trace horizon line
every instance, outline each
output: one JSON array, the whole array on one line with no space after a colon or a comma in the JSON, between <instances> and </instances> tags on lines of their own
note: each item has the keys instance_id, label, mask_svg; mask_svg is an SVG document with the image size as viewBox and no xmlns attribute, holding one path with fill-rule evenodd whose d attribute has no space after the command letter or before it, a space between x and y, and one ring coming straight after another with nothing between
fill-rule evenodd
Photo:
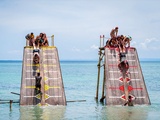
<instances>
[{"instance_id":1,"label":"horizon line","mask_svg":"<svg viewBox=\"0 0 160 120\"><path fill-rule=\"evenodd\" d=\"M143 61L160 61L160 58L141 58L138 60ZM86 60L88 59L84 60L77 60L75 59L71 60L67 60L63 59L65 60L60 60L60 62L67 61L78 61L76 62L80 61L84 62L82 61L89 61L87 62L92 61L90 62L94 61L92 62L96 61L95 62L99 60ZM11 61L15 62L13 61L18 62L22 62L24 60L19 60L13 59L15 60L11 60L7 59L9 60L5 59L0 59L0 62L5 61L9 61L7 62Z\"/></svg>"}]
</instances>

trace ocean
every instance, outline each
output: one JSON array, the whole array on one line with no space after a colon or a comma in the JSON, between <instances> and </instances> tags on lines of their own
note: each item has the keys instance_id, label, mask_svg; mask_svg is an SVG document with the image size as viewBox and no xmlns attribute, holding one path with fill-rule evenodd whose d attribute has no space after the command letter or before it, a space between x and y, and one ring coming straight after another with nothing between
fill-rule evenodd
<instances>
[{"instance_id":1,"label":"ocean","mask_svg":"<svg viewBox=\"0 0 160 120\"><path fill-rule=\"evenodd\" d=\"M144 105L131 107L123 106L107 106L95 100L97 79L97 75L98 71L97 66L98 61L61 61L60 63L61 67L63 80L67 102L67 106L44 106L40 107L36 106L19 106L19 103L13 103L11 109L8 103L4 104L0 104L0 120L159 120L160 118L160 69L159 71L160 65L160 61L142 61L140 62L147 89L150 97L151 105L148 106ZM0 61L0 103L2 103L2 100L8 100L19 101L19 95L11 94L11 92L20 93L21 80L22 66L22 61ZM87 100L82 102L68 102L71 101L76 101L78 100ZM101 88L99 90L99 99L101 96ZM100 88L102 84L102 79L101 79L100 83ZM102 72L100 77L102 78Z\"/></svg>"}]
</instances>

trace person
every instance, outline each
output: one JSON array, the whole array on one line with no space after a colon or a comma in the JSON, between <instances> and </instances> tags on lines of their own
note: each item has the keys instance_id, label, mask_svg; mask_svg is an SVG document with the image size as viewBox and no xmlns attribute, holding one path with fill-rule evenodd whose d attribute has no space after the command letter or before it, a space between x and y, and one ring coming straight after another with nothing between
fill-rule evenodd
<instances>
[{"instance_id":1,"label":"person","mask_svg":"<svg viewBox=\"0 0 160 120\"><path fill-rule=\"evenodd\" d=\"M135 106L133 105L132 96L129 95L128 97L128 101L124 104L124 106L128 105L129 106Z\"/></svg>"},{"instance_id":2,"label":"person","mask_svg":"<svg viewBox=\"0 0 160 120\"><path fill-rule=\"evenodd\" d=\"M40 50L39 49L39 39L35 39L33 45L34 46L33 53L33 63L35 64L39 64L40 59L39 54Z\"/></svg>"},{"instance_id":3,"label":"person","mask_svg":"<svg viewBox=\"0 0 160 120\"><path fill-rule=\"evenodd\" d=\"M123 41L121 41L118 46L119 48L119 52L123 54L126 53L126 49Z\"/></svg>"},{"instance_id":4,"label":"person","mask_svg":"<svg viewBox=\"0 0 160 120\"><path fill-rule=\"evenodd\" d=\"M116 38L115 37L113 38L109 41L109 46L112 47L117 47L118 46L118 42Z\"/></svg>"},{"instance_id":5,"label":"person","mask_svg":"<svg viewBox=\"0 0 160 120\"><path fill-rule=\"evenodd\" d=\"M39 54L39 50L35 49L37 50L32 51L34 52L33 55L33 63L35 64L39 64L40 59Z\"/></svg>"},{"instance_id":6,"label":"person","mask_svg":"<svg viewBox=\"0 0 160 120\"><path fill-rule=\"evenodd\" d=\"M25 37L29 42L29 46L33 46L34 39L34 35L32 31L31 33L26 35Z\"/></svg>"},{"instance_id":7,"label":"person","mask_svg":"<svg viewBox=\"0 0 160 120\"><path fill-rule=\"evenodd\" d=\"M39 49L39 39L35 39L33 43L34 49L35 51L35 49Z\"/></svg>"},{"instance_id":8,"label":"person","mask_svg":"<svg viewBox=\"0 0 160 120\"><path fill-rule=\"evenodd\" d=\"M117 37L117 39L119 50L120 53L126 53L125 42L124 41L125 37L122 35L121 35Z\"/></svg>"},{"instance_id":9,"label":"person","mask_svg":"<svg viewBox=\"0 0 160 120\"><path fill-rule=\"evenodd\" d=\"M109 47L109 40L107 40L106 43L106 45L102 47L99 47L100 50L105 50L106 47Z\"/></svg>"},{"instance_id":10,"label":"person","mask_svg":"<svg viewBox=\"0 0 160 120\"><path fill-rule=\"evenodd\" d=\"M125 71L127 73L128 73L129 65L128 61L126 60L122 60L124 61L120 61L118 64L118 67L120 71L120 72Z\"/></svg>"},{"instance_id":11,"label":"person","mask_svg":"<svg viewBox=\"0 0 160 120\"><path fill-rule=\"evenodd\" d=\"M35 64L39 64L39 55L37 54L35 54L33 58L33 63Z\"/></svg>"},{"instance_id":12,"label":"person","mask_svg":"<svg viewBox=\"0 0 160 120\"><path fill-rule=\"evenodd\" d=\"M114 27L116 28L112 29L110 33L111 39L114 38L116 38L118 33L118 27Z\"/></svg>"},{"instance_id":13,"label":"person","mask_svg":"<svg viewBox=\"0 0 160 120\"><path fill-rule=\"evenodd\" d=\"M47 37L45 33L43 33L42 39L45 41L41 44L44 46L48 46L49 45Z\"/></svg>"},{"instance_id":14,"label":"person","mask_svg":"<svg viewBox=\"0 0 160 120\"><path fill-rule=\"evenodd\" d=\"M39 90L35 92L37 93L42 93L41 90L41 83L42 77L41 77L39 72L38 72L36 77L35 75L35 78L36 82L35 80L36 84L35 87L36 85L36 90ZM39 91L40 92L38 92L38 91Z\"/></svg>"},{"instance_id":15,"label":"person","mask_svg":"<svg viewBox=\"0 0 160 120\"><path fill-rule=\"evenodd\" d=\"M39 54L39 49L34 49L33 52L33 63L35 64L39 64L40 59Z\"/></svg>"},{"instance_id":16,"label":"person","mask_svg":"<svg viewBox=\"0 0 160 120\"><path fill-rule=\"evenodd\" d=\"M36 37L35 41L38 41L40 47L41 45L42 47L42 44L44 41L42 37L43 37L43 33L41 33Z\"/></svg>"},{"instance_id":17,"label":"person","mask_svg":"<svg viewBox=\"0 0 160 120\"><path fill-rule=\"evenodd\" d=\"M44 40L44 36L43 38L44 34L42 33L40 33L39 38L40 47L41 46L43 46Z\"/></svg>"},{"instance_id":18,"label":"person","mask_svg":"<svg viewBox=\"0 0 160 120\"><path fill-rule=\"evenodd\" d=\"M124 44L125 47L130 47L130 41L133 39L129 36L125 36L123 40ZM128 45L129 46L127 46L127 45Z\"/></svg>"}]
</instances>

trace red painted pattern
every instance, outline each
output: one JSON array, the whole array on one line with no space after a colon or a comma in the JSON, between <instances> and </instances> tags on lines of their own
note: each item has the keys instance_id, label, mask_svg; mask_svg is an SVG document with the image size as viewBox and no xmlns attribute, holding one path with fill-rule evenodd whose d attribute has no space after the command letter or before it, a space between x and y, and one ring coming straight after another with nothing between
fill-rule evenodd
<instances>
[{"instance_id":1,"label":"red painted pattern","mask_svg":"<svg viewBox=\"0 0 160 120\"><path fill-rule=\"evenodd\" d=\"M127 82L130 81L130 78L127 77L125 78ZM122 83L123 81L123 77L120 77L119 79Z\"/></svg>"},{"instance_id":2,"label":"red painted pattern","mask_svg":"<svg viewBox=\"0 0 160 120\"><path fill-rule=\"evenodd\" d=\"M124 99L125 101L126 98L124 94L123 96L122 94L121 99Z\"/></svg>"},{"instance_id":3,"label":"red painted pattern","mask_svg":"<svg viewBox=\"0 0 160 120\"><path fill-rule=\"evenodd\" d=\"M108 88L113 90L115 89L118 89L122 91L124 91L124 86L123 85L119 87L110 87ZM128 89L129 92L133 90L142 90L144 88L134 88L130 85L129 84Z\"/></svg>"},{"instance_id":4,"label":"red painted pattern","mask_svg":"<svg viewBox=\"0 0 160 120\"><path fill-rule=\"evenodd\" d=\"M110 50L114 50L116 48L114 47L109 47Z\"/></svg>"},{"instance_id":5,"label":"red painted pattern","mask_svg":"<svg viewBox=\"0 0 160 120\"><path fill-rule=\"evenodd\" d=\"M129 92L135 89L138 90L142 90L144 88L133 88L133 87L129 85L128 88L128 90Z\"/></svg>"},{"instance_id":6,"label":"red painted pattern","mask_svg":"<svg viewBox=\"0 0 160 120\"><path fill-rule=\"evenodd\" d=\"M123 94L120 98L124 100L126 100L125 94ZM131 99L135 99L135 97L133 95L129 94L131 97Z\"/></svg>"},{"instance_id":7,"label":"red painted pattern","mask_svg":"<svg viewBox=\"0 0 160 120\"><path fill-rule=\"evenodd\" d=\"M135 48L134 47L131 47L127 48L127 50L135 50Z\"/></svg>"},{"instance_id":8,"label":"red painted pattern","mask_svg":"<svg viewBox=\"0 0 160 120\"><path fill-rule=\"evenodd\" d=\"M114 89L118 89L122 91L124 91L124 86L119 86L121 87L110 87L108 88L113 90Z\"/></svg>"},{"instance_id":9,"label":"red painted pattern","mask_svg":"<svg viewBox=\"0 0 160 120\"><path fill-rule=\"evenodd\" d=\"M107 66L112 67L117 67L119 65L115 64L110 64ZM129 66L130 68L134 68L138 66Z\"/></svg>"}]
</instances>

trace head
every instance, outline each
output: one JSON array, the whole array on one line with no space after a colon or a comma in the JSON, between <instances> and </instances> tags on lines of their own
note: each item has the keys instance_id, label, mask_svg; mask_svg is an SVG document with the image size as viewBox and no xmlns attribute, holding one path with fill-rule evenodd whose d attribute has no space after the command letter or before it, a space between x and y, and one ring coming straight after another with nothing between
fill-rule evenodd
<instances>
[{"instance_id":1,"label":"head","mask_svg":"<svg viewBox=\"0 0 160 120\"><path fill-rule=\"evenodd\" d=\"M33 35L33 32L31 32L31 35Z\"/></svg>"},{"instance_id":2,"label":"head","mask_svg":"<svg viewBox=\"0 0 160 120\"><path fill-rule=\"evenodd\" d=\"M129 95L128 98L130 100L133 98Z\"/></svg>"},{"instance_id":3,"label":"head","mask_svg":"<svg viewBox=\"0 0 160 120\"><path fill-rule=\"evenodd\" d=\"M37 76L40 76L40 72L39 73L38 71Z\"/></svg>"},{"instance_id":4,"label":"head","mask_svg":"<svg viewBox=\"0 0 160 120\"><path fill-rule=\"evenodd\" d=\"M121 36L117 36L117 39L118 41L121 40Z\"/></svg>"},{"instance_id":5,"label":"head","mask_svg":"<svg viewBox=\"0 0 160 120\"><path fill-rule=\"evenodd\" d=\"M116 30L118 30L118 27L115 27Z\"/></svg>"},{"instance_id":6,"label":"head","mask_svg":"<svg viewBox=\"0 0 160 120\"><path fill-rule=\"evenodd\" d=\"M128 42L129 40L129 38L127 36L126 39L123 41Z\"/></svg>"},{"instance_id":7,"label":"head","mask_svg":"<svg viewBox=\"0 0 160 120\"><path fill-rule=\"evenodd\" d=\"M37 52L34 56L34 59L38 59L37 58L39 59L39 56Z\"/></svg>"},{"instance_id":8,"label":"head","mask_svg":"<svg viewBox=\"0 0 160 120\"><path fill-rule=\"evenodd\" d=\"M132 38L132 37L128 35L127 37L131 42Z\"/></svg>"},{"instance_id":9,"label":"head","mask_svg":"<svg viewBox=\"0 0 160 120\"><path fill-rule=\"evenodd\" d=\"M46 35L47 34L43 33L43 36L46 37Z\"/></svg>"},{"instance_id":10,"label":"head","mask_svg":"<svg viewBox=\"0 0 160 120\"><path fill-rule=\"evenodd\" d=\"M123 35L121 35L121 39L124 39L125 36Z\"/></svg>"},{"instance_id":11,"label":"head","mask_svg":"<svg viewBox=\"0 0 160 120\"><path fill-rule=\"evenodd\" d=\"M40 35L40 38L43 34L44 33L40 33L39 37Z\"/></svg>"}]
</instances>

